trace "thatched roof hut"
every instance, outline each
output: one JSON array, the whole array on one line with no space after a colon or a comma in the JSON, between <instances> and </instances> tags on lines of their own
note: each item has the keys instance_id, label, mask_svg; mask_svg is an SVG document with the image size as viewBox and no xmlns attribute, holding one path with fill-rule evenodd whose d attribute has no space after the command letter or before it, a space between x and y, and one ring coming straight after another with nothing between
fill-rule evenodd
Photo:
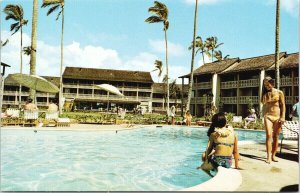
<instances>
[{"instance_id":1,"label":"thatched roof hut","mask_svg":"<svg viewBox=\"0 0 300 193\"><path fill-rule=\"evenodd\" d=\"M284 69L299 68L299 53L294 53L290 54L285 55L285 57L281 60L280 61L280 69ZM275 65L272 65L269 69L269 70L273 70L275 69Z\"/></svg>"},{"instance_id":2,"label":"thatched roof hut","mask_svg":"<svg viewBox=\"0 0 300 193\"><path fill-rule=\"evenodd\" d=\"M59 77L47 76L40 76L44 78L55 85L59 87L59 82L60 78ZM20 85L11 78L11 74L9 74L5 79L4 83L6 84L4 85L18 86Z\"/></svg>"}]
</instances>

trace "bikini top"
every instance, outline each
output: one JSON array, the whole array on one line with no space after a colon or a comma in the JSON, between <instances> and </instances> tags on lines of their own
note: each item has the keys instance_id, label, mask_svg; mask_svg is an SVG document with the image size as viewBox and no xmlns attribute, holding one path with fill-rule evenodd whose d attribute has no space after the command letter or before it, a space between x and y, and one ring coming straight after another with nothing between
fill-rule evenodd
<instances>
[{"instance_id":1,"label":"bikini top","mask_svg":"<svg viewBox=\"0 0 300 193\"><path fill-rule=\"evenodd\" d=\"M271 102L275 102L279 101L280 96L279 91L280 90L278 90L274 88L273 87L272 91L268 92L263 95L263 101L262 99L263 104L265 104Z\"/></svg>"}]
</instances>

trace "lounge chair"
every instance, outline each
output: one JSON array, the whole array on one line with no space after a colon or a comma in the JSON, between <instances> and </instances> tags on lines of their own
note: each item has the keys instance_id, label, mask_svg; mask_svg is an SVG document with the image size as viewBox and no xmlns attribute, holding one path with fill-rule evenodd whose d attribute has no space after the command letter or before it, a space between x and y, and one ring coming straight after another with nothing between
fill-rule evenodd
<instances>
[{"instance_id":1,"label":"lounge chair","mask_svg":"<svg viewBox=\"0 0 300 193\"><path fill-rule=\"evenodd\" d=\"M7 117L3 118L3 124L6 125L19 125L20 123L20 111L19 109L9 108L6 111L6 113Z\"/></svg>"},{"instance_id":2,"label":"lounge chair","mask_svg":"<svg viewBox=\"0 0 300 193\"><path fill-rule=\"evenodd\" d=\"M59 113L58 111L50 111L46 112L44 124L46 126L57 126L57 122Z\"/></svg>"},{"instance_id":3,"label":"lounge chair","mask_svg":"<svg viewBox=\"0 0 300 193\"><path fill-rule=\"evenodd\" d=\"M37 126L38 122L37 123L38 115L38 111L36 110L24 110L24 113L23 126L27 125L25 124L33 125Z\"/></svg>"},{"instance_id":4,"label":"lounge chair","mask_svg":"<svg viewBox=\"0 0 300 193\"><path fill-rule=\"evenodd\" d=\"M233 116L233 118L232 122L235 123L242 123L243 121L242 116Z\"/></svg>"},{"instance_id":5,"label":"lounge chair","mask_svg":"<svg viewBox=\"0 0 300 193\"><path fill-rule=\"evenodd\" d=\"M70 125L70 119L68 118L58 118L57 121L57 126L60 127L69 127Z\"/></svg>"},{"instance_id":6,"label":"lounge chair","mask_svg":"<svg viewBox=\"0 0 300 193\"><path fill-rule=\"evenodd\" d=\"M283 124L282 128L282 132L283 136L281 140L280 154L281 154L282 146L283 139L288 140L297 140L298 156L299 154L299 122L297 121L287 121Z\"/></svg>"}]
</instances>

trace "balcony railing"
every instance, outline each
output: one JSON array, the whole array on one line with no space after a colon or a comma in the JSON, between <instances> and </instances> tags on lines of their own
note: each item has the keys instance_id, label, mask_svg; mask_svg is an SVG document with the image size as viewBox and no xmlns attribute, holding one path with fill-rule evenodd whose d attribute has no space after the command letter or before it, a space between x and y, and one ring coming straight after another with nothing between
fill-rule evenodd
<instances>
[{"instance_id":1,"label":"balcony railing","mask_svg":"<svg viewBox=\"0 0 300 193\"><path fill-rule=\"evenodd\" d=\"M239 99L239 104L247 104L251 103L254 104L258 104L259 102L258 96L240 96Z\"/></svg>"},{"instance_id":2,"label":"balcony railing","mask_svg":"<svg viewBox=\"0 0 300 193\"><path fill-rule=\"evenodd\" d=\"M239 87L243 88L248 87L258 87L259 85L259 79L250 79L246 80L241 80L237 83L239 83Z\"/></svg>"},{"instance_id":3,"label":"balcony railing","mask_svg":"<svg viewBox=\"0 0 300 193\"><path fill-rule=\"evenodd\" d=\"M292 86L292 78L281 78L280 81L281 86Z\"/></svg>"},{"instance_id":4,"label":"balcony railing","mask_svg":"<svg viewBox=\"0 0 300 193\"><path fill-rule=\"evenodd\" d=\"M296 102L296 98L299 96L285 96L285 103L288 104L294 104Z\"/></svg>"},{"instance_id":5,"label":"balcony railing","mask_svg":"<svg viewBox=\"0 0 300 193\"><path fill-rule=\"evenodd\" d=\"M221 82L221 89L224 89L237 88L238 84L238 81L228 81L226 82Z\"/></svg>"},{"instance_id":6,"label":"balcony railing","mask_svg":"<svg viewBox=\"0 0 300 193\"><path fill-rule=\"evenodd\" d=\"M199 83L195 83L193 84L194 88L201 89L208 89L212 88L212 82L203 82Z\"/></svg>"},{"instance_id":7,"label":"balcony railing","mask_svg":"<svg viewBox=\"0 0 300 193\"><path fill-rule=\"evenodd\" d=\"M296 77L295 80L294 85L299 85L299 77Z\"/></svg>"},{"instance_id":8,"label":"balcony railing","mask_svg":"<svg viewBox=\"0 0 300 193\"><path fill-rule=\"evenodd\" d=\"M224 104L237 104L237 97L221 97L221 102Z\"/></svg>"}]
</instances>

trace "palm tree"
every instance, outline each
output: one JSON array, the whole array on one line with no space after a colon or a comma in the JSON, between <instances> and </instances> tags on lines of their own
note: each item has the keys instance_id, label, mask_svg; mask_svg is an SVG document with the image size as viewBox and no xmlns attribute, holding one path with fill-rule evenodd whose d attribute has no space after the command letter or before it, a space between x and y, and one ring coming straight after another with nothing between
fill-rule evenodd
<instances>
[{"instance_id":1,"label":"palm tree","mask_svg":"<svg viewBox=\"0 0 300 193\"><path fill-rule=\"evenodd\" d=\"M177 100L179 92L180 94L180 89L178 85L176 83L176 79L175 79L171 82L170 87L170 96L175 99L175 107L177 104Z\"/></svg>"},{"instance_id":2,"label":"palm tree","mask_svg":"<svg viewBox=\"0 0 300 193\"><path fill-rule=\"evenodd\" d=\"M162 61L158 60L155 60L154 65L155 65L155 69L151 72L159 70L157 71L159 71L158 76L160 79L162 72L163 68L163 64Z\"/></svg>"},{"instance_id":3,"label":"palm tree","mask_svg":"<svg viewBox=\"0 0 300 193\"><path fill-rule=\"evenodd\" d=\"M206 53L206 46L205 42L203 42L202 38L199 36L197 36L195 42L195 48L199 48L196 50L196 55L199 51L201 53L203 61L203 64L205 64L204 54ZM193 47L193 41L191 45L189 48L190 51Z\"/></svg>"},{"instance_id":4,"label":"palm tree","mask_svg":"<svg viewBox=\"0 0 300 193\"><path fill-rule=\"evenodd\" d=\"M38 14L38 0L33 0L33 4L32 21L32 32L31 37L30 62L30 75L35 75L36 73L36 55L37 43L36 45L37 39L37 32ZM30 89L30 92L29 97L33 99L34 100L36 100L35 95L36 91L32 89Z\"/></svg>"},{"instance_id":5,"label":"palm tree","mask_svg":"<svg viewBox=\"0 0 300 193\"><path fill-rule=\"evenodd\" d=\"M163 22L164 28L163 28L165 36L166 58L166 74L167 78L166 82L167 86L167 114L169 114L169 84L168 65L168 50L167 35L167 31L169 27L168 14L168 9L166 5L160 2L156 1L154 1L154 6L149 8L148 11L148 12L156 14L152 16L151 16L145 20L145 22L152 23L158 23Z\"/></svg>"},{"instance_id":6,"label":"palm tree","mask_svg":"<svg viewBox=\"0 0 300 193\"><path fill-rule=\"evenodd\" d=\"M211 37L207 38L205 42L207 47L207 52L206 52L209 57L211 57L213 63L213 58L215 49L216 49L221 45L223 45L223 43L219 43L218 45L218 38L216 37ZM211 53L208 52L211 51Z\"/></svg>"},{"instance_id":7,"label":"palm tree","mask_svg":"<svg viewBox=\"0 0 300 193\"><path fill-rule=\"evenodd\" d=\"M222 52L220 50L216 50L214 53L214 57L218 60L216 61L220 61L228 58L230 56L228 55L227 55L223 58Z\"/></svg>"},{"instance_id":8,"label":"palm tree","mask_svg":"<svg viewBox=\"0 0 300 193\"><path fill-rule=\"evenodd\" d=\"M276 22L275 39L275 75L275 86L278 90L280 87L280 79L279 62L279 55L280 49L279 51L280 39L279 35L280 31L280 0L277 0L276 9Z\"/></svg>"},{"instance_id":9,"label":"palm tree","mask_svg":"<svg viewBox=\"0 0 300 193\"><path fill-rule=\"evenodd\" d=\"M23 56L22 58L23 40L22 36L23 34L23 27L25 24L26 26L28 22L29 21L24 19L24 13L23 9L21 5L15 5L9 4L4 8L4 12L6 15L5 19L8 20L13 20L14 22L10 27L10 31L14 32L11 34L13 35L20 30L20 72L22 75L23 67ZM23 86L19 85L19 108L21 108L21 93L22 87Z\"/></svg>"},{"instance_id":10,"label":"palm tree","mask_svg":"<svg viewBox=\"0 0 300 193\"><path fill-rule=\"evenodd\" d=\"M196 30L197 26L197 20L198 0L196 0L195 10L194 19L194 26L193 41L192 54L191 67L191 71L189 80L189 84L188 97L186 107L186 111L190 109L190 104L192 93L193 80L194 66L195 49Z\"/></svg>"},{"instance_id":11,"label":"palm tree","mask_svg":"<svg viewBox=\"0 0 300 193\"><path fill-rule=\"evenodd\" d=\"M44 0L42 5L43 9L45 7L50 7L47 13L47 16L56 11L60 8L60 9L57 15L56 20L58 20L60 16L61 14L62 16L62 20L61 39L61 56L60 75L60 83L59 102L59 113L62 114L62 99L63 95L62 80L63 61L63 46L64 28L64 0Z\"/></svg>"}]
</instances>

